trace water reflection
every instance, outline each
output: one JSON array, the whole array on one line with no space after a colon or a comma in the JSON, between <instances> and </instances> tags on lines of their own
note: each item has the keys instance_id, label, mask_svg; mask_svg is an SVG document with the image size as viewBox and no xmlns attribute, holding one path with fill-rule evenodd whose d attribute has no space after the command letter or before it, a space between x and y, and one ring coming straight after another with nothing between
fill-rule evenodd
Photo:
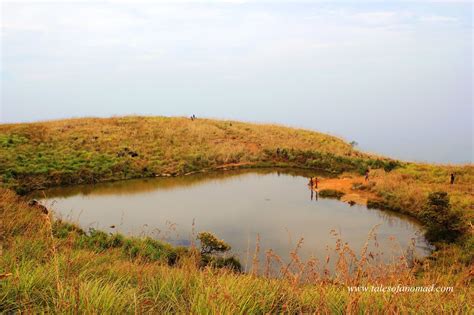
<instances>
[{"instance_id":1,"label":"water reflection","mask_svg":"<svg viewBox=\"0 0 474 315\"><path fill-rule=\"evenodd\" d=\"M233 177L248 174L256 174L260 175L275 174L275 169L269 168L261 168L259 169L247 169L223 171L218 171L203 173L197 173L189 176L165 177L126 180L92 184L68 186L52 188L44 191L36 191L31 196L35 198L50 198L59 197L63 198L80 194L83 195L122 195L156 191L156 189L167 190L178 188L188 188L206 182L222 183ZM283 169L276 172L277 176L283 173L285 176L298 177L310 177L316 174L327 177L333 177L334 174L302 169Z\"/></svg>"}]
</instances>

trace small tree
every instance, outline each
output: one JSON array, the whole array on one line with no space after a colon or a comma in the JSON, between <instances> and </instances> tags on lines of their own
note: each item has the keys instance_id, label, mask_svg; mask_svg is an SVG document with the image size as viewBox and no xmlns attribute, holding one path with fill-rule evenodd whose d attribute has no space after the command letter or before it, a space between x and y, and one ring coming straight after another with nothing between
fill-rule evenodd
<instances>
[{"instance_id":1,"label":"small tree","mask_svg":"<svg viewBox=\"0 0 474 315\"><path fill-rule=\"evenodd\" d=\"M421 220L425 223L427 227L426 238L431 241L443 241L452 242L459 238L466 230L467 227L462 215L459 211L452 211L447 192L434 192L429 194L427 203L421 212L420 215Z\"/></svg>"},{"instance_id":2,"label":"small tree","mask_svg":"<svg viewBox=\"0 0 474 315\"><path fill-rule=\"evenodd\" d=\"M233 271L241 272L242 267L238 259L233 256L229 257L212 256L219 253L228 252L232 247L224 241L219 239L213 234L209 232L200 232L196 238L200 240L201 246L201 266L210 266L216 268L226 268Z\"/></svg>"},{"instance_id":3,"label":"small tree","mask_svg":"<svg viewBox=\"0 0 474 315\"><path fill-rule=\"evenodd\" d=\"M215 235L209 232L200 232L197 237L200 241L201 245L201 254L204 255L208 255L223 252L229 251L232 247L223 240L218 239Z\"/></svg>"}]
</instances>

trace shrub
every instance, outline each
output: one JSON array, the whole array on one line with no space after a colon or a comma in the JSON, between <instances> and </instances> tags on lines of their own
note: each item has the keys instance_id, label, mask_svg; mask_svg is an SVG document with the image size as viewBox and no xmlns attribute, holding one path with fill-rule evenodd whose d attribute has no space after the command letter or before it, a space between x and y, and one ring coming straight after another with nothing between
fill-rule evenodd
<instances>
[{"instance_id":1,"label":"shrub","mask_svg":"<svg viewBox=\"0 0 474 315\"><path fill-rule=\"evenodd\" d=\"M331 198L340 199L343 195L344 197L345 193L337 190L329 189L324 189L319 192L319 197L324 198Z\"/></svg>"},{"instance_id":2,"label":"shrub","mask_svg":"<svg viewBox=\"0 0 474 315\"><path fill-rule=\"evenodd\" d=\"M66 238L72 233L74 233L78 235L85 235L84 231L75 225L70 223L64 222L61 220L56 220L53 224L53 235L58 238Z\"/></svg>"},{"instance_id":3,"label":"shrub","mask_svg":"<svg viewBox=\"0 0 474 315\"><path fill-rule=\"evenodd\" d=\"M197 237L201 243L201 261L200 263L201 267L209 266L216 268L227 268L227 269L239 272L243 269L238 259L233 256L229 257L223 257L213 256L213 255L229 251L232 247L224 241L219 239L213 234L209 232L200 232Z\"/></svg>"},{"instance_id":4,"label":"shrub","mask_svg":"<svg viewBox=\"0 0 474 315\"><path fill-rule=\"evenodd\" d=\"M360 165L357 169L358 170L356 170L359 175L365 175L366 173L369 169L365 164Z\"/></svg>"},{"instance_id":5,"label":"shrub","mask_svg":"<svg viewBox=\"0 0 474 315\"><path fill-rule=\"evenodd\" d=\"M451 207L448 194L445 192L434 192L429 194L427 203L420 213L420 218L425 224L427 228L426 235L427 239L434 242L439 241L453 242L466 232L467 228L465 221L463 219L462 213L458 211L454 211Z\"/></svg>"},{"instance_id":6,"label":"shrub","mask_svg":"<svg viewBox=\"0 0 474 315\"><path fill-rule=\"evenodd\" d=\"M122 249L123 253L133 259L138 257L143 260L151 262L154 261L161 261L165 262L169 265L173 265L183 256L187 254L187 249L180 247L174 247L170 245L148 237L144 238L145 239L133 238L122 239Z\"/></svg>"},{"instance_id":7,"label":"shrub","mask_svg":"<svg viewBox=\"0 0 474 315\"><path fill-rule=\"evenodd\" d=\"M203 256L202 257L201 262L201 266L209 266L215 268L224 268L237 272L241 272L242 270L242 266L239 260L233 256L229 257L215 257L207 255Z\"/></svg>"},{"instance_id":8,"label":"shrub","mask_svg":"<svg viewBox=\"0 0 474 315\"><path fill-rule=\"evenodd\" d=\"M375 199L369 199L367 202L367 208L372 209L389 210L390 208L386 201Z\"/></svg>"},{"instance_id":9,"label":"shrub","mask_svg":"<svg viewBox=\"0 0 474 315\"><path fill-rule=\"evenodd\" d=\"M212 254L220 252L225 252L231 249L231 246L224 241L219 239L213 234L209 232L200 232L197 237L198 241L199 239L201 243L201 255L203 255Z\"/></svg>"},{"instance_id":10,"label":"shrub","mask_svg":"<svg viewBox=\"0 0 474 315\"><path fill-rule=\"evenodd\" d=\"M400 163L396 161L388 161L390 162L385 162L385 163L384 167L383 167L386 172L389 172L400 166Z\"/></svg>"},{"instance_id":11,"label":"shrub","mask_svg":"<svg viewBox=\"0 0 474 315\"><path fill-rule=\"evenodd\" d=\"M116 236L109 235L102 231L97 230L90 227L88 235L83 234L80 239L79 242L83 244L90 249L100 252L104 251L110 248L119 247L123 244L118 240L120 239L116 239Z\"/></svg>"}]
</instances>

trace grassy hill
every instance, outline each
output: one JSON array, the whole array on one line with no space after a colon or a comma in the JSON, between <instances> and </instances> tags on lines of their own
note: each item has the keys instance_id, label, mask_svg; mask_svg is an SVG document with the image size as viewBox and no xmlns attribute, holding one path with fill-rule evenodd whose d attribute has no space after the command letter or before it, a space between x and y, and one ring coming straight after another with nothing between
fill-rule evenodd
<instances>
[{"instance_id":1,"label":"grassy hill","mask_svg":"<svg viewBox=\"0 0 474 315\"><path fill-rule=\"evenodd\" d=\"M271 125L260 125L228 121L220 121L204 119L192 120L185 118L147 117L125 117L119 118L100 119L96 118L54 121L41 123L4 125L0 126L0 172L6 184L26 188L42 188L46 186L170 174L175 175L237 163L259 166L271 163L312 165L311 159L300 161L295 160L304 152L318 152L316 159L330 161L334 156L355 157L361 154L352 149L350 145L335 137L313 132ZM281 148L281 156L276 156L276 149ZM321 165L330 170L332 165Z\"/></svg>"},{"instance_id":2,"label":"grassy hill","mask_svg":"<svg viewBox=\"0 0 474 315\"><path fill-rule=\"evenodd\" d=\"M398 312L461 313L470 312L469 295L472 290L472 271L474 244L472 235L474 167L470 165L458 166L409 163L359 152L340 139L315 132L279 126L201 119L154 117L121 117L107 119L85 118L26 124L5 124L0 126L0 312L13 311L67 313L120 313L167 312L192 313L359 312L392 313ZM448 228L461 234L455 241L437 240L437 250L430 258L411 267L405 264L404 258L394 266L378 265L366 254L355 260L360 272L352 274L341 259L339 272L332 276L314 274L304 282L298 267L276 279L200 266L200 259L191 251L183 251L146 239L135 239L101 233L88 234L69 224L55 221L28 203L28 197L20 196L31 191L54 186L156 176L176 176L196 172L242 167L284 167L288 166L323 170L346 177L356 176L371 168L371 182L353 188L370 193L370 204L380 208L406 213L420 220L428 227L433 221L459 220ZM454 293L348 293L347 286L371 285L454 286ZM424 210L435 192L447 192L450 205L446 218L439 214L429 217ZM449 185L449 174L455 172L456 185ZM308 272L309 264L295 264ZM349 255L348 251L340 253L343 258Z\"/></svg>"}]
</instances>

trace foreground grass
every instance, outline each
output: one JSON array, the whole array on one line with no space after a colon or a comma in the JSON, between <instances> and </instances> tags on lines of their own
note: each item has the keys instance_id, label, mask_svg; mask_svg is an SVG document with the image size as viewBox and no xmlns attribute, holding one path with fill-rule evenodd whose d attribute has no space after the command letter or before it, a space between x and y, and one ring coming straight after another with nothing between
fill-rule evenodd
<instances>
[{"instance_id":1,"label":"foreground grass","mask_svg":"<svg viewBox=\"0 0 474 315\"><path fill-rule=\"evenodd\" d=\"M309 312L338 313L346 311L385 313L407 312L438 313L462 313L471 311L472 275L474 244L472 235L474 167L407 163L358 152L342 140L319 133L270 125L258 125L227 121L155 117L125 117L105 119L78 119L28 124L0 125L0 175L2 187L0 197L0 244L3 248L0 259L0 311L51 312L130 313L134 312L227 313ZM373 204L418 218L431 192L444 191L449 193L452 208L462 215L464 224L471 226L456 243L437 243L438 251L429 259L412 267L404 260L393 266L377 265L363 254L358 258L340 243L339 271L334 277L314 274L309 281L301 281L301 274L313 268L311 263L302 263L294 256L296 269L286 270L279 280L199 267L200 258L188 251L142 239L127 239L120 235L87 234L72 226L55 222L15 195L54 186L144 177L182 175L193 172L235 167L284 167L288 166L324 170L332 173L353 176L371 168L370 183L361 183L353 188L370 192ZM366 284L425 286L430 285L454 287L454 293L349 293L346 286ZM350 263L362 264L356 276L348 271L347 255L353 257ZM448 183L450 173L457 174L455 186Z\"/></svg>"},{"instance_id":2,"label":"foreground grass","mask_svg":"<svg viewBox=\"0 0 474 315\"><path fill-rule=\"evenodd\" d=\"M98 313L112 314L123 313L250 313L307 312L330 313L357 312L384 313L441 313L467 313L471 310L470 301L469 270L452 259L455 248L451 248L451 254L438 258L445 261L434 269L423 265L417 265L418 276L411 270L400 265L395 268L380 266L384 272L367 264L362 274L352 276L342 271L333 278L323 277L306 282L296 280L297 273L291 273L281 279L274 279L248 274L241 274L222 269L201 268L193 255L185 255L173 266L161 259L152 260L140 255L133 256L125 255L119 248L94 246L77 247L76 230L67 235L56 233L64 230L64 226L52 226L50 217L29 206L9 190L0 190L0 213L2 220L1 238L4 246L0 261L0 274L12 273L0 280L0 312ZM454 286L454 293L376 293L348 292L347 285L369 285Z\"/></svg>"}]
</instances>

